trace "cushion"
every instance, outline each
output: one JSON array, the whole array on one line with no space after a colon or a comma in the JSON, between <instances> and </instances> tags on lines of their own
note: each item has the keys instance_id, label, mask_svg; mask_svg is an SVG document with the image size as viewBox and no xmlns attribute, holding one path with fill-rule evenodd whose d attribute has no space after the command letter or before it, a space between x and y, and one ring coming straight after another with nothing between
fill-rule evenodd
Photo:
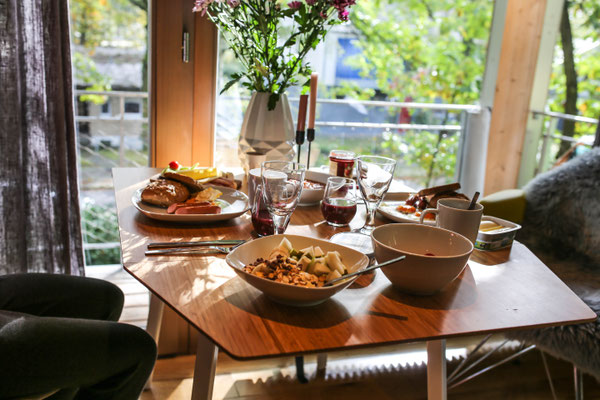
<instances>
[{"instance_id":1,"label":"cushion","mask_svg":"<svg viewBox=\"0 0 600 400\"><path fill-rule=\"evenodd\" d=\"M526 200L524 191L520 189L510 189L497 192L482 198L480 201L484 208L484 214L500 218L520 224L523 220L526 204Z\"/></svg>"}]
</instances>

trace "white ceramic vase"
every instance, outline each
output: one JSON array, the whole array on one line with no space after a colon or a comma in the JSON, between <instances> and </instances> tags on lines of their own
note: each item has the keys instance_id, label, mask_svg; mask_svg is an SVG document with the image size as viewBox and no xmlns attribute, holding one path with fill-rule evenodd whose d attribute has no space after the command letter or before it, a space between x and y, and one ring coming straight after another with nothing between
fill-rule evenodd
<instances>
[{"instance_id":1,"label":"white ceramic vase","mask_svg":"<svg viewBox=\"0 0 600 400\"><path fill-rule=\"evenodd\" d=\"M268 110L268 102L270 93L256 92L252 96L245 113L239 139L238 154L244 168L248 168L248 160L247 153L262 153L266 155L266 160L293 160L295 153L295 136L294 125L287 95L281 95L274 110Z\"/></svg>"}]
</instances>

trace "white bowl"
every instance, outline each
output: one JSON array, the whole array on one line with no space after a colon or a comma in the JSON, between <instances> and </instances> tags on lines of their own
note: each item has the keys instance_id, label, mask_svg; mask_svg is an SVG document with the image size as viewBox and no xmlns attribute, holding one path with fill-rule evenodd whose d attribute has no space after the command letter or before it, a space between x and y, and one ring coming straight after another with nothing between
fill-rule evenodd
<instances>
[{"instance_id":1,"label":"white bowl","mask_svg":"<svg viewBox=\"0 0 600 400\"><path fill-rule=\"evenodd\" d=\"M321 303L350 285L357 277L350 278L332 286L311 288L291 285L277 282L256 276L244 271L243 267L254 262L259 258L266 258L280 243L284 236L290 241L294 248L301 249L312 246L320 246L325 253L329 251L338 251L349 273L364 269L369 265L368 257L362 253L347 247L339 245L323 240L310 237L283 234L267 236L247 242L236 248L226 256L226 261L242 279L262 292L273 301L287 305L300 306L309 306Z\"/></svg>"},{"instance_id":2,"label":"white bowl","mask_svg":"<svg viewBox=\"0 0 600 400\"><path fill-rule=\"evenodd\" d=\"M299 202L299 205L303 206L306 205L312 205L317 204L323 199L325 191L325 187L327 180L331 175L327 173L308 170L310 171L306 171L305 180L310 180L324 184L323 187L319 189L309 189L303 188Z\"/></svg>"},{"instance_id":3,"label":"white bowl","mask_svg":"<svg viewBox=\"0 0 600 400\"><path fill-rule=\"evenodd\" d=\"M465 267L473 248L473 244L465 237L457 233L441 228L419 224L396 223L377 227L372 233L372 240L376 260L381 263L405 254L406 259L382 268L382 272L391 281L393 286L405 292L421 295L431 295L441 290L457 278Z\"/></svg>"}]
</instances>

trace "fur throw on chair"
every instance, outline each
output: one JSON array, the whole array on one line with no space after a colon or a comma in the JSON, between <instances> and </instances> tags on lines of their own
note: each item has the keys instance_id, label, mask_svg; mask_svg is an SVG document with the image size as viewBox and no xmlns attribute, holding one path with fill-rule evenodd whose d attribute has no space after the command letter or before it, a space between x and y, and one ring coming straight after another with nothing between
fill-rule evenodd
<instances>
[{"instance_id":1,"label":"fur throw on chair","mask_svg":"<svg viewBox=\"0 0 600 400\"><path fill-rule=\"evenodd\" d=\"M525 218L518 239L524 243L543 261L591 308L600 316L600 148L596 148L546 173L539 175L524 188L527 202ZM541 349L557 357L571 362L600 381L600 320L591 323L513 332L507 335L511 338L535 344Z\"/></svg>"},{"instance_id":2,"label":"fur throw on chair","mask_svg":"<svg viewBox=\"0 0 600 400\"><path fill-rule=\"evenodd\" d=\"M560 258L566 258L575 255L582 255L590 258L600 266L600 148L596 148L558 167L536 177L524 188L527 203L521 235L532 247L555 255Z\"/></svg>"}]
</instances>

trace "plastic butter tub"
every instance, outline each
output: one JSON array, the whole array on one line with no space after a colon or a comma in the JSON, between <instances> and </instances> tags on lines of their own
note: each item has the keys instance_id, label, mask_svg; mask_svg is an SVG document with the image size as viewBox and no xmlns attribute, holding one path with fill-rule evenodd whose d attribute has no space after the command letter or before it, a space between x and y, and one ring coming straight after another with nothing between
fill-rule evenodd
<instances>
[{"instance_id":1,"label":"plastic butter tub","mask_svg":"<svg viewBox=\"0 0 600 400\"><path fill-rule=\"evenodd\" d=\"M474 247L480 250L496 250L511 246L517 232L521 227L520 225L500 218L489 216L482 216L482 222ZM486 229L484 221L490 221L486 224L491 227ZM496 227L497 224L501 227Z\"/></svg>"}]
</instances>

